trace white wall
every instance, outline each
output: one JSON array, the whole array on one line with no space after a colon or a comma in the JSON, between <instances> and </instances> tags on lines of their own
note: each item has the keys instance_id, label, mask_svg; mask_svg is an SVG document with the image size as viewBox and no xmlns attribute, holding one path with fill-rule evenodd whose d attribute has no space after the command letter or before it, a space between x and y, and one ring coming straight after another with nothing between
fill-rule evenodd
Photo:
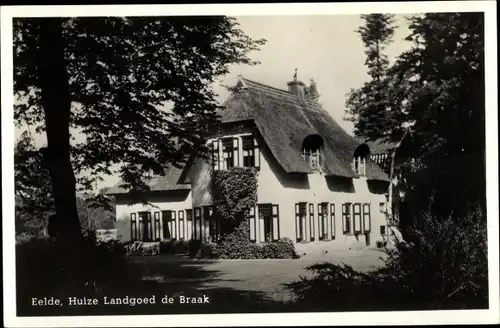
<instances>
[{"instance_id":1,"label":"white wall","mask_svg":"<svg viewBox=\"0 0 500 328\"><path fill-rule=\"evenodd\" d=\"M187 230L187 223L185 209L192 209L192 198L191 191L167 191L165 192L160 192L150 193L149 198L151 205L145 205L141 203L137 203L129 205L130 199L125 195L119 195L116 197L117 239L121 241L129 241L131 238L131 213L146 212L150 212L154 225L154 213L159 211L168 210L176 212L176 224L177 230L176 237L179 239L178 233L179 229L179 211L183 211L184 221L184 239L190 239L191 235ZM163 224L160 213L160 236L163 236Z\"/></svg>"}]
</instances>

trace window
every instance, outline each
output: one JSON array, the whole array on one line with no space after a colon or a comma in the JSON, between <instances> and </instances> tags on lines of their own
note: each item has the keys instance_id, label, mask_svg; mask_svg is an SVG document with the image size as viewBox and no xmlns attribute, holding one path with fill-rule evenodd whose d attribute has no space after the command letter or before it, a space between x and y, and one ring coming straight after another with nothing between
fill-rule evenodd
<instances>
[{"instance_id":1,"label":"window","mask_svg":"<svg viewBox=\"0 0 500 328\"><path fill-rule=\"evenodd\" d=\"M381 213L386 213L386 203L384 202L380 202L379 205L379 209Z\"/></svg>"},{"instance_id":2,"label":"window","mask_svg":"<svg viewBox=\"0 0 500 328\"><path fill-rule=\"evenodd\" d=\"M371 220L370 209L370 205L369 203L365 203L364 205L363 203L363 229L364 233L367 233L371 231Z\"/></svg>"},{"instance_id":3,"label":"window","mask_svg":"<svg viewBox=\"0 0 500 328\"><path fill-rule=\"evenodd\" d=\"M279 220L278 205L268 204L260 204L258 205L260 225L264 228L260 231L264 234L260 236L261 241L268 242L275 241L279 239Z\"/></svg>"},{"instance_id":4,"label":"window","mask_svg":"<svg viewBox=\"0 0 500 328\"><path fill-rule=\"evenodd\" d=\"M380 228L380 235L385 236L386 234L386 227L385 225L381 225Z\"/></svg>"},{"instance_id":5,"label":"window","mask_svg":"<svg viewBox=\"0 0 500 328\"><path fill-rule=\"evenodd\" d=\"M243 136L242 139L243 161L243 167L252 167L256 166L255 159L255 152L254 137L252 136Z\"/></svg>"},{"instance_id":6,"label":"window","mask_svg":"<svg viewBox=\"0 0 500 328\"><path fill-rule=\"evenodd\" d=\"M256 139L251 135L248 136L236 137L228 137L215 140L211 142L211 151L212 163L214 171L221 170L226 170L233 167L251 167L260 168L260 154ZM240 149L241 147L242 155L240 159Z\"/></svg>"},{"instance_id":7,"label":"window","mask_svg":"<svg viewBox=\"0 0 500 328\"><path fill-rule=\"evenodd\" d=\"M336 233L335 216L335 204L330 204L330 224L332 236L332 239L335 239Z\"/></svg>"},{"instance_id":8,"label":"window","mask_svg":"<svg viewBox=\"0 0 500 328\"><path fill-rule=\"evenodd\" d=\"M357 234L361 233L362 228L361 223L361 204L357 203L356 202L353 206L353 223L354 233Z\"/></svg>"},{"instance_id":9,"label":"window","mask_svg":"<svg viewBox=\"0 0 500 328\"><path fill-rule=\"evenodd\" d=\"M139 240L144 241L148 241L152 240L152 230L151 213L147 212L138 212L139 220L138 236Z\"/></svg>"},{"instance_id":10,"label":"window","mask_svg":"<svg viewBox=\"0 0 500 328\"><path fill-rule=\"evenodd\" d=\"M255 242L256 240L256 225L255 212L255 208L253 207L251 207L248 212L247 214L247 218L249 222L249 235L250 241Z\"/></svg>"},{"instance_id":11,"label":"window","mask_svg":"<svg viewBox=\"0 0 500 328\"><path fill-rule=\"evenodd\" d=\"M313 204L309 204L309 227L310 241L314 241L315 239L315 235L314 216L314 206Z\"/></svg>"},{"instance_id":12,"label":"window","mask_svg":"<svg viewBox=\"0 0 500 328\"><path fill-rule=\"evenodd\" d=\"M212 163L214 171L216 171L220 170L219 148L218 146L219 144L218 140L216 140L211 143L212 149Z\"/></svg>"},{"instance_id":13,"label":"window","mask_svg":"<svg viewBox=\"0 0 500 328\"><path fill-rule=\"evenodd\" d=\"M154 215L154 240L159 241L157 240L161 240L161 236L160 221L160 212L155 212Z\"/></svg>"},{"instance_id":14,"label":"window","mask_svg":"<svg viewBox=\"0 0 500 328\"><path fill-rule=\"evenodd\" d=\"M313 171L317 172L321 172L321 155L320 151L324 145L324 140L320 135L316 134L311 134L304 139L302 143L302 156L304 160L308 162L309 166Z\"/></svg>"},{"instance_id":15,"label":"window","mask_svg":"<svg viewBox=\"0 0 500 328\"><path fill-rule=\"evenodd\" d=\"M132 213L130 214L131 220L131 240L133 241L137 240L137 217L136 213Z\"/></svg>"},{"instance_id":16,"label":"window","mask_svg":"<svg viewBox=\"0 0 500 328\"><path fill-rule=\"evenodd\" d=\"M203 206L204 214L204 215L205 238L209 238L212 241L218 241L220 236L219 221L215 215L214 216L213 210L211 206L205 206L204 208Z\"/></svg>"},{"instance_id":17,"label":"window","mask_svg":"<svg viewBox=\"0 0 500 328\"><path fill-rule=\"evenodd\" d=\"M163 236L164 239L170 239L174 240L177 238L176 233L176 213L177 212L168 210L166 211L162 211Z\"/></svg>"},{"instance_id":18,"label":"window","mask_svg":"<svg viewBox=\"0 0 500 328\"><path fill-rule=\"evenodd\" d=\"M185 229L184 216L184 212L183 210L179 210L178 212L179 228L179 239L183 240L184 238L185 240Z\"/></svg>"},{"instance_id":19,"label":"window","mask_svg":"<svg viewBox=\"0 0 500 328\"><path fill-rule=\"evenodd\" d=\"M222 139L222 150L223 168L221 169L228 169L234 167L234 147L233 138L224 138L226 139Z\"/></svg>"},{"instance_id":20,"label":"window","mask_svg":"<svg viewBox=\"0 0 500 328\"><path fill-rule=\"evenodd\" d=\"M322 204L318 204L318 226L319 240L324 240L329 238L328 211L328 203L320 203Z\"/></svg>"},{"instance_id":21,"label":"window","mask_svg":"<svg viewBox=\"0 0 500 328\"><path fill-rule=\"evenodd\" d=\"M351 203L346 203L342 204L342 219L343 233L344 235L351 234L352 232L352 226L351 207Z\"/></svg>"},{"instance_id":22,"label":"window","mask_svg":"<svg viewBox=\"0 0 500 328\"><path fill-rule=\"evenodd\" d=\"M303 241L306 240L305 234L306 232L306 223L307 207L307 203L303 202L304 203L299 203L295 205L296 215L296 238L297 242Z\"/></svg>"},{"instance_id":23,"label":"window","mask_svg":"<svg viewBox=\"0 0 500 328\"><path fill-rule=\"evenodd\" d=\"M362 176L366 176L366 156L355 156L353 160L353 169L358 175Z\"/></svg>"},{"instance_id":24,"label":"window","mask_svg":"<svg viewBox=\"0 0 500 328\"><path fill-rule=\"evenodd\" d=\"M201 208L198 207L194 209L195 213L194 222L194 227L193 231L194 239L199 240L201 240Z\"/></svg>"},{"instance_id":25,"label":"window","mask_svg":"<svg viewBox=\"0 0 500 328\"><path fill-rule=\"evenodd\" d=\"M311 169L316 172L320 171L320 153L318 149L314 150L307 149L303 149L302 152L302 158L308 162Z\"/></svg>"},{"instance_id":26,"label":"window","mask_svg":"<svg viewBox=\"0 0 500 328\"><path fill-rule=\"evenodd\" d=\"M187 235L188 239L194 239L193 232L193 214L192 209L186 209L186 227Z\"/></svg>"}]
</instances>

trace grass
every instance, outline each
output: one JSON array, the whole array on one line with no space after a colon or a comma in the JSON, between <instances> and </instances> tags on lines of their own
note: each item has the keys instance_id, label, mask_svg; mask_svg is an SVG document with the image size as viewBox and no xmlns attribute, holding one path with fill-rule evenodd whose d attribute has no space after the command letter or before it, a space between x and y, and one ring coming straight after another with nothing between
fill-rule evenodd
<instances>
[{"instance_id":1,"label":"grass","mask_svg":"<svg viewBox=\"0 0 500 328\"><path fill-rule=\"evenodd\" d=\"M301 311L291 304L292 295L284 289L283 284L295 281L301 276L311 275L304 268L319 261L330 260L335 263L345 262L360 269L367 269L371 266L381 264L379 252L367 251L365 252L346 252L328 254L328 258L323 257L293 260L201 260L191 259L187 257L168 255L128 257L128 262L106 271L107 280L101 283L97 283L96 287L81 294L77 294L71 290L78 290L48 275L43 275L42 284L33 280L37 275L26 274L18 277L18 316L72 315L155 314L236 313L283 312ZM154 295L159 304L130 306L121 305L111 306L100 306L86 307L72 307L68 306L45 308L31 306L31 297L55 296L64 301L73 296L86 296L102 300L106 297L151 297ZM200 297L207 295L210 299L210 304L175 304L163 305L160 301L165 295L179 299L181 295L188 297Z\"/></svg>"}]
</instances>

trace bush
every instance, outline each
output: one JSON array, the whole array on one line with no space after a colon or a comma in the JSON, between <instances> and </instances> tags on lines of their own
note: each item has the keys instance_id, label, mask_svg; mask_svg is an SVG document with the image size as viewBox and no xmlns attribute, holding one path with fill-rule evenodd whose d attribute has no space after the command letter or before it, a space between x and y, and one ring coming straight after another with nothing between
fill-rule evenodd
<instances>
[{"instance_id":1,"label":"bush","mask_svg":"<svg viewBox=\"0 0 500 328\"><path fill-rule=\"evenodd\" d=\"M166 241L160 241L160 254L189 254L190 243L188 241L184 240L168 240Z\"/></svg>"},{"instance_id":2,"label":"bush","mask_svg":"<svg viewBox=\"0 0 500 328\"><path fill-rule=\"evenodd\" d=\"M476 209L463 218L453 218L439 219L426 211L417 219L419 226L405 238L409 243L397 245L395 250L389 252L385 267L366 273L358 272L347 266L334 265L330 263L317 264L306 268L316 274L312 279L304 278L286 286L295 294L298 304L315 309L335 310L405 310L487 308L488 304L486 217L482 210Z\"/></svg>"},{"instance_id":3,"label":"bush","mask_svg":"<svg viewBox=\"0 0 500 328\"><path fill-rule=\"evenodd\" d=\"M195 257L217 259L286 259L299 258L296 253L294 244L291 240L286 238L273 242L260 245L251 242L249 238L250 233L249 228L248 221L243 220L235 229L232 233L226 235L220 243L204 243L200 244L200 251L194 254Z\"/></svg>"}]
</instances>

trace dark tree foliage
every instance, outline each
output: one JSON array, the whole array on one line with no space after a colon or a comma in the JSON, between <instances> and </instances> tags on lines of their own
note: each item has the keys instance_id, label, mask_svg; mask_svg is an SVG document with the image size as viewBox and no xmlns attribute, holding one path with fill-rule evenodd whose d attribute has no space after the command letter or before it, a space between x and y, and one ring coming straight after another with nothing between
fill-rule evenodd
<instances>
[{"instance_id":1,"label":"dark tree foliage","mask_svg":"<svg viewBox=\"0 0 500 328\"><path fill-rule=\"evenodd\" d=\"M368 69L368 74L372 80L367 82L359 89L350 91L346 105L355 122L355 133L357 136L375 139L387 131L386 126L389 118L387 110L390 108L390 101L386 92L388 81L386 74L389 64L388 58L383 52L387 45L391 43L395 28L394 21L394 15L388 14L371 14L360 16L365 21L365 25L360 27L356 32L359 33L364 44L366 57L365 64Z\"/></svg>"},{"instance_id":2,"label":"dark tree foliage","mask_svg":"<svg viewBox=\"0 0 500 328\"><path fill-rule=\"evenodd\" d=\"M18 100L15 109L15 122L37 126L37 132L46 132L48 145L43 151L44 162L49 171L57 215L64 218L68 241L80 239L76 200L76 181L86 190L103 174L111 174L113 165L120 165L119 173L126 186L139 191L148 189L143 179L144 171L163 165L182 165L186 160L186 155L205 154L204 138L209 128L218 122L215 112L219 107L210 86L219 76L227 73L230 64L257 64L248 58L248 54L263 44L265 40L252 40L241 31L234 19L226 17L124 17L32 18L14 19L14 93ZM86 137L80 143L72 132L80 133ZM88 178L74 179L85 171Z\"/></svg>"},{"instance_id":3,"label":"dark tree foliage","mask_svg":"<svg viewBox=\"0 0 500 328\"><path fill-rule=\"evenodd\" d=\"M16 232L20 233L24 232L36 235L42 233L45 227L45 219L54 211L54 203L52 195L52 187L50 182L49 173L45 167L43 161L41 154L36 148L30 134L26 131L20 137L16 143L14 151L14 171L15 191L16 201L15 205L16 217Z\"/></svg>"},{"instance_id":4,"label":"dark tree foliage","mask_svg":"<svg viewBox=\"0 0 500 328\"><path fill-rule=\"evenodd\" d=\"M375 110L376 106L368 107L371 93L365 86L353 92L347 104L353 108L361 108L356 126L356 135L371 139L386 138L397 142L406 134L405 142L399 150L401 167L405 173L400 179L405 185L407 200L413 202L415 211L428 204L430 196L434 195L434 213L444 216L451 214L463 217L475 204L485 205L485 156L484 23L484 15L480 13L433 13L408 17L410 34L406 39L412 43L411 48L400 55L392 66L387 67L383 84L378 84L375 77L366 83L381 87L385 96L386 110Z\"/></svg>"}]
</instances>

